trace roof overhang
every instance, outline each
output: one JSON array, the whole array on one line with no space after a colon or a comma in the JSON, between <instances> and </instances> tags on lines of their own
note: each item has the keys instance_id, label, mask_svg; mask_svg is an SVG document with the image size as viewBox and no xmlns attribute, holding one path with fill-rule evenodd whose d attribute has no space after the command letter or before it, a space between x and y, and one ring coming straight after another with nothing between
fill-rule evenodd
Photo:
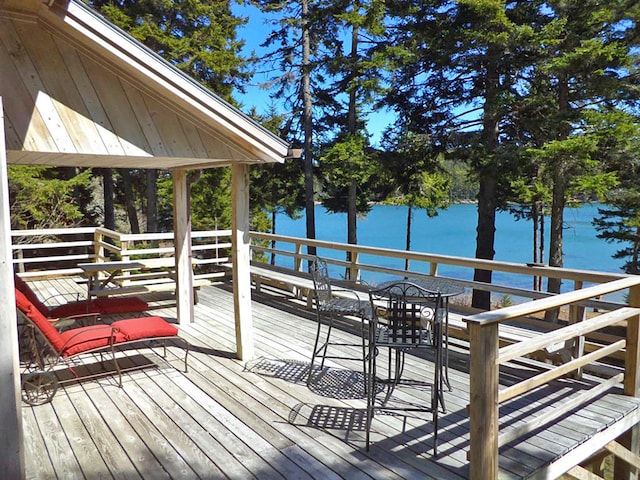
<instances>
[{"instance_id":1,"label":"roof overhang","mask_svg":"<svg viewBox=\"0 0 640 480\"><path fill-rule=\"evenodd\" d=\"M78 0L0 0L0 95L4 99L7 134L7 161L12 164L131 168L207 168L239 163L280 162L289 153L287 144L157 55Z\"/></svg>"}]
</instances>

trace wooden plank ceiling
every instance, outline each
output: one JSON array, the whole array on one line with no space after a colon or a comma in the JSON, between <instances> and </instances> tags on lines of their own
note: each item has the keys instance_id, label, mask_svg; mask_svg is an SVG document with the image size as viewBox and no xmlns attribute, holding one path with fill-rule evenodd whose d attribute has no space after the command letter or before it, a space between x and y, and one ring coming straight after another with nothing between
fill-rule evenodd
<instances>
[{"instance_id":1,"label":"wooden plank ceiling","mask_svg":"<svg viewBox=\"0 0 640 480\"><path fill-rule=\"evenodd\" d=\"M286 144L183 74L85 6L78 0L0 0L0 93L4 107L8 163L17 164L127 168L202 168L225 165L235 162L252 163L281 161L287 152Z\"/></svg>"}]
</instances>

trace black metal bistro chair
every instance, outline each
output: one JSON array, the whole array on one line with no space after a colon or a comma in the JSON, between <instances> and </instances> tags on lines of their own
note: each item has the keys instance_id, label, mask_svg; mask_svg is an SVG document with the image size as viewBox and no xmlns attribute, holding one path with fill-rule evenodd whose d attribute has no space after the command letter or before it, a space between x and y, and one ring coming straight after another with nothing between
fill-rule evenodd
<instances>
[{"instance_id":1,"label":"black metal bistro chair","mask_svg":"<svg viewBox=\"0 0 640 480\"><path fill-rule=\"evenodd\" d=\"M366 381L367 357L367 339L366 320L370 315L370 305L367 293L346 289L337 289L332 286L328 272L326 260L316 257L309 268L314 284L314 299L316 307L317 321L317 332L311 358L311 363L307 380L308 385L314 377L314 367L316 359L320 358L320 372L324 369L325 359L358 360L362 362L364 376ZM360 317L361 335L361 343L356 343L341 342L332 340L332 331L337 317L341 317L348 315ZM356 347L361 350L361 354L357 356L336 353L343 347ZM323 325L326 330L323 334Z\"/></svg>"},{"instance_id":2,"label":"black metal bistro chair","mask_svg":"<svg viewBox=\"0 0 640 480\"><path fill-rule=\"evenodd\" d=\"M411 412L431 412L434 427L433 452L437 456L437 444L439 404L443 403L443 384L442 373L443 351L443 312L439 293L429 291L411 282L404 281L386 283L383 287L369 291L373 314L369 331L369 345L367 385L366 449L369 450L371 425L376 412L399 414ZM425 375L421 378L413 374L411 379L403 378L406 354L417 349L428 349L433 351L434 364L432 369L425 366L419 370ZM383 379L378 378L378 360L383 349L388 349L387 377ZM406 395L405 388L419 389L412 395Z\"/></svg>"}]
</instances>

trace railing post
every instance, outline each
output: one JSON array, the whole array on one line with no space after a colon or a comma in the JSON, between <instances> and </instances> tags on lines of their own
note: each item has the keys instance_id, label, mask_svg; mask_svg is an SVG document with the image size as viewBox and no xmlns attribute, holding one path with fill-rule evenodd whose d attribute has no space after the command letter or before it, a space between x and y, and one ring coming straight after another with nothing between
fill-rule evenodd
<instances>
[{"instance_id":1,"label":"railing post","mask_svg":"<svg viewBox=\"0 0 640 480\"><path fill-rule=\"evenodd\" d=\"M24 253L23 249L18 249L16 250L15 251L16 259L21 260L25 259L24 258ZM26 272L25 271L25 266L24 262L20 261L18 264L18 271L22 273Z\"/></svg>"},{"instance_id":2,"label":"railing post","mask_svg":"<svg viewBox=\"0 0 640 480\"><path fill-rule=\"evenodd\" d=\"M484 323L468 322L468 327L470 338L470 403L469 407L470 425L470 450L469 455L471 480L495 480L498 476L498 422L499 418L498 391L499 374L498 355L498 323Z\"/></svg>"},{"instance_id":3,"label":"railing post","mask_svg":"<svg viewBox=\"0 0 640 480\"><path fill-rule=\"evenodd\" d=\"M584 353L585 340L584 336L579 336L565 344L565 347L569 349L573 358L580 358ZM569 324L575 324L585 320L586 309L583 305L571 304L569 307ZM583 282L577 279L574 283L574 291L579 290L583 288ZM573 374L573 378L578 379L582 377L583 369L579 367Z\"/></svg>"},{"instance_id":4,"label":"railing post","mask_svg":"<svg viewBox=\"0 0 640 480\"><path fill-rule=\"evenodd\" d=\"M624 387L624 394L636 397L640 396L640 321L640 317L636 316L627 320L627 340L625 364ZM640 455L640 429L637 424L619 438L620 443L636 455ZM614 478L619 479L637 479L638 475L634 471L629 464L616 457L614 468ZM640 285L630 288L628 302L631 307L640 307Z\"/></svg>"},{"instance_id":5,"label":"railing post","mask_svg":"<svg viewBox=\"0 0 640 480\"><path fill-rule=\"evenodd\" d=\"M349 266L349 278L356 281L360 279L360 271L358 265L359 256L359 252L354 251L350 251L350 256L351 262Z\"/></svg>"},{"instance_id":6,"label":"railing post","mask_svg":"<svg viewBox=\"0 0 640 480\"><path fill-rule=\"evenodd\" d=\"M430 275L433 276L437 276L438 272L438 265L440 265L436 262L431 262L430 265Z\"/></svg>"},{"instance_id":7,"label":"railing post","mask_svg":"<svg viewBox=\"0 0 640 480\"><path fill-rule=\"evenodd\" d=\"M104 256L105 250L103 245L104 241L104 237L102 233L98 228L94 232L94 262L104 262Z\"/></svg>"},{"instance_id":8,"label":"railing post","mask_svg":"<svg viewBox=\"0 0 640 480\"><path fill-rule=\"evenodd\" d=\"M295 244L295 251L296 255L294 258L294 269L297 271L304 271L303 265L304 263L301 256L302 255L303 245L300 241Z\"/></svg>"},{"instance_id":9,"label":"railing post","mask_svg":"<svg viewBox=\"0 0 640 480\"><path fill-rule=\"evenodd\" d=\"M128 240L120 239L120 261L130 261L131 257L129 253L124 254L123 256L122 252L127 252L130 248L130 244ZM126 277L131 275L131 272L128 270L122 272L122 275ZM123 280L123 285L127 285L131 282L126 279Z\"/></svg>"}]
</instances>

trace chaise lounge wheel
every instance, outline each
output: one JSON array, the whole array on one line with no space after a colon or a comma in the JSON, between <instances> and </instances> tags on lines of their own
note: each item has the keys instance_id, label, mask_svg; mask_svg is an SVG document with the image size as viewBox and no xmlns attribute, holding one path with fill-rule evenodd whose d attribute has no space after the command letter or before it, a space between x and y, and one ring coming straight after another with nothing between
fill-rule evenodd
<instances>
[{"instance_id":1,"label":"chaise lounge wheel","mask_svg":"<svg viewBox=\"0 0 640 480\"><path fill-rule=\"evenodd\" d=\"M58 381L53 373L45 372L37 372L24 375L22 379L22 396L24 401L30 405L41 405L50 402L53 398L58 388Z\"/></svg>"}]
</instances>

